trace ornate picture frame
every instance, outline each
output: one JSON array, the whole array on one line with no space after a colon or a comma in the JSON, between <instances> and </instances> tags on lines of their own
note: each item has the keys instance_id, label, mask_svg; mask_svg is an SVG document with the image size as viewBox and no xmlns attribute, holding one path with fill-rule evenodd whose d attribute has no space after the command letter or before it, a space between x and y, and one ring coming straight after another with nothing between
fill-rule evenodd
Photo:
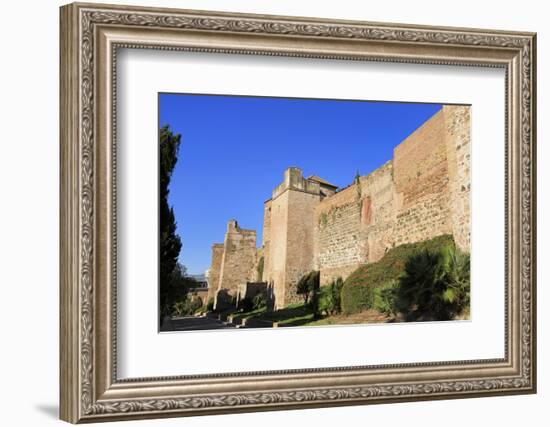
<instances>
[{"instance_id":1,"label":"ornate picture frame","mask_svg":"<svg viewBox=\"0 0 550 427\"><path fill-rule=\"evenodd\" d=\"M60 141L61 146L60 257L60 418L71 423L286 409L530 393L536 392L536 115L536 35L531 33L360 22L77 3L61 7ZM127 379L117 378L116 199L116 61L119 48L146 49L365 61L492 67L503 68L506 74L505 103L505 188L505 327L504 357L498 359L341 367Z\"/></svg>"}]
</instances>

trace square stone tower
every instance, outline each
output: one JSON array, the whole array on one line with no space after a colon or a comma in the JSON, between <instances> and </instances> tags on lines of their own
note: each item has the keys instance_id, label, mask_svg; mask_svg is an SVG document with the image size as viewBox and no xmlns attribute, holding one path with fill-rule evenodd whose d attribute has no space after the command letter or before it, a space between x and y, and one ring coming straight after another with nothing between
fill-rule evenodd
<instances>
[{"instance_id":1,"label":"square stone tower","mask_svg":"<svg viewBox=\"0 0 550 427\"><path fill-rule=\"evenodd\" d=\"M273 190L271 199L265 202L264 209L264 228L263 232L264 254L264 270L263 279L272 289L275 309L278 309L302 299L296 295L296 285L300 278L314 268L314 216L315 208L322 199L335 193L337 187L315 176L304 178L301 169L294 167L290 167L284 173L284 181Z\"/></svg>"}]
</instances>

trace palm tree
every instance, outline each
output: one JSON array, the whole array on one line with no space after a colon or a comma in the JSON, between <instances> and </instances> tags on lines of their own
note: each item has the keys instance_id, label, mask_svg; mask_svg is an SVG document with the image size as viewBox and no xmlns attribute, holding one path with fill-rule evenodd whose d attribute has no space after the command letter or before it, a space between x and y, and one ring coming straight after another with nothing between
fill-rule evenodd
<instances>
[{"instance_id":1,"label":"palm tree","mask_svg":"<svg viewBox=\"0 0 550 427\"><path fill-rule=\"evenodd\" d=\"M469 306L470 292L470 256L462 252L453 245L434 251L423 250L412 255L406 262L403 276L399 279L399 285L397 303L399 311L403 313L408 320L450 320Z\"/></svg>"}]
</instances>

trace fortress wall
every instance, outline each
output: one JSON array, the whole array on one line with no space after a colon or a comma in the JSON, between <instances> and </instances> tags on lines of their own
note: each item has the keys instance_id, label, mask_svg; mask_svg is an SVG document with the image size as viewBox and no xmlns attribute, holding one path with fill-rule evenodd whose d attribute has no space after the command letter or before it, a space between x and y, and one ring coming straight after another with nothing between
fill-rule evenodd
<instances>
[{"instance_id":1,"label":"fortress wall","mask_svg":"<svg viewBox=\"0 0 550 427\"><path fill-rule=\"evenodd\" d=\"M224 244L222 243L212 244L212 249L211 264L208 281L208 300L215 297L215 294L218 289L220 283L219 278L220 280L221 267L224 249Z\"/></svg>"},{"instance_id":2,"label":"fortress wall","mask_svg":"<svg viewBox=\"0 0 550 427\"><path fill-rule=\"evenodd\" d=\"M269 282L269 277L271 269L271 253L270 242L268 242L258 250L257 259L257 266L260 261L263 257L263 267L262 276L256 278L257 281L264 282Z\"/></svg>"},{"instance_id":3,"label":"fortress wall","mask_svg":"<svg viewBox=\"0 0 550 427\"><path fill-rule=\"evenodd\" d=\"M246 282L258 282L258 272L257 270L259 257L262 255L262 250L258 248L255 243L253 254L251 255L252 261L249 265L249 269L248 273L246 277ZM255 241L255 236L254 239Z\"/></svg>"},{"instance_id":4,"label":"fortress wall","mask_svg":"<svg viewBox=\"0 0 550 427\"><path fill-rule=\"evenodd\" d=\"M364 248L364 256L362 262L373 262L382 258L386 251L394 246L394 226L396 218L398 199L393 180L393 162L389 161L381 167L370 174L360 178L361 210L361 243Z\"/></svg>"},{"instance_id":5,"label":"fortress wall","mask_svg":"<svg viewBox=\"0 0 550 427\"><path fill-rule=\"evenodd\" d=\"M272 200L270 199L264 203L263 229L262 232L262 246L269 242L271 237L271 214Z\"/></svg>"},{"instance_id":6,"label":"fortress wall","mask_svg":"<svg viewBox=\"0 0 550 427\"><path fill-rule=\"evenodd\" d=\"M443 234L451 233L449 208L449 195L448 186L449 182L444 114L442 109L394 149L394 183L398 199L396 221L394 227L394 242L396 246L405 243L410 243L427 239Z\"/></svg>"},{"instance_id":7,"label":"fortress wall","mask_svg":"<svg viewBox=\"0 0 550 427\"><path fill-rule=\"evenodd\" d=\"M262 278L258 278L262 281L269 282L269 273L271 269L271 220L272 202L273 201L269 200L264 203L264 215L262 237L262 254L264 261L264 265L263 274ZM258 255L258 262L260 258Z\"/></svg>"},{"instance_id":8,"label":"fortress wall","mask_svg":"<svg viewBox=\"0 0 550 427\"><path fill-rule=\"evenodd\" d=\"M466 106L444 106L443 111L445 120L446 142L449 176L449 206L452 232L456 243L462 250L470 252L470 155L471 151L470 140L471 125L470 120L470 108Z\"/></svg>"},{"instance_id":9,"label":"fortress wall","mask_svg":"<svg viewBox=\"0 0 550 427\"><path fill-rule=\"evenodd\" d=\"M469 107L446 106L395 148L393 159L367 176L360 177L359 182L322 201L316 208L314 222L316 227L315 246L315 265L321 272L321 285L327 284L339 276L344 279L362 263L378 261L390 249L401 244L416 242L444 234L453 234L459 246L469 251L470 208L469 173L470 158Z\"/></svg>"},{"instance_id":10,"label":"fortress wall","mask_svg":"<svg viewBox=\"0 0 550 427\"><path fill-rule=\"evenodd\" d=\"M353 184L330 197L325 199L316 206L314 214L315 238L315 268L321 271L320 277L321 285L326 285L338 277L346 277L364 261L364 247L360 243L362 239L360 235L361 206L359 188L357 184Z\"/></svg>"},{"instance_id":11,"label":"fortress wall","mask_svg":"<svg viewBox=\"0 0 550 427\"><path fill-rule=\"evenodd\" d=\"M264 270L265 268L265 247L262 246L256 249L255 260L253 267L253 268L249 277L249 281L258 283L263 281L259 271L258 272L260 260L264 257Z\"/></svg>"},{"instance_id":12,"label":"fortress wall","mask_svg":"<svg viewBox=\"0 0 550 427\"><path fill-rule=\"evenodd\" d=\"M296 286L300 278L314 268L313 260L314 256L314 223L312 220L314 216L315 208L318 204L320 199L319 191L315 194L302 191L287 190L288 198L287 231L286 242L286 258L284 290L284 305L295 302L301 301L302 298L296 294ZM280 302L276 300L275 303L277 307L281 307Z\"/></svg>"},{"instance_id":13,"label":"fortress wall","mask_svg":"<svg viewBox=\"0 0 550 427\"><path fill-rule=\"evenodd\" d=\"M387 249L393 246L394 238L393 231L395 222L397 197L393 180L393 165L391 161L366 176L360 177L359 181L321 202L316 209L315 223L316 227L316 268L320 270L321 285L325 285L340 277L344 279L363 263L378 260L383 256Z\"/></svg>"},{"instance_id":14,"label":"fortress wall","mask_svg":"<svg viewBox=\"0 0 550 427\"><path fill-rule=\"evenodd\" d=\"M224 243L224 248L218 289L226 289L235 294L239 285L251 279L251 275L254 269L256 258L256 231L241 229L235 220L230 220L228 225Z\"/></svg>"},{"instance_id":15,"label":"fortress wall","mask_svg":"<svg viewBox=\"0 0 550 427\"><path fill-rule=\"evenodd\" d=\"M303 275L313 269L314 226L312 222L315 207L320 201L320 184L303 178L301 170L297 168L289 168L285 171L283 182L273 191L268 212L269 218L269 234L265 233L264 242L269 238L269 243L264 249L268 259L264 261L264 279L273 289L275 307L279 308L301 299L296 294L296 284Z\"/></svg>"}]
</instances>

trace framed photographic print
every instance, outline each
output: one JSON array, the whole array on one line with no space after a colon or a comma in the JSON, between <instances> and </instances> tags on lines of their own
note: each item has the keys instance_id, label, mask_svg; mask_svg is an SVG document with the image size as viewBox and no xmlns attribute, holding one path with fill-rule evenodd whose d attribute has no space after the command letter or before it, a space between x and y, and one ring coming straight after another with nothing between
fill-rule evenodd
<instances>
[{"instance_id":1,"label":"framed photographic print","mask_svg":"<svg viewBox=\"0 0 550 427\"><path fill-rule=\"evenodd\" d=\"M526 33L103 5L73 4L61 7L61 418L72 423L82 422L529 393L536 391L535 270L535 34Z\"/></svg>"}]
</instances>

